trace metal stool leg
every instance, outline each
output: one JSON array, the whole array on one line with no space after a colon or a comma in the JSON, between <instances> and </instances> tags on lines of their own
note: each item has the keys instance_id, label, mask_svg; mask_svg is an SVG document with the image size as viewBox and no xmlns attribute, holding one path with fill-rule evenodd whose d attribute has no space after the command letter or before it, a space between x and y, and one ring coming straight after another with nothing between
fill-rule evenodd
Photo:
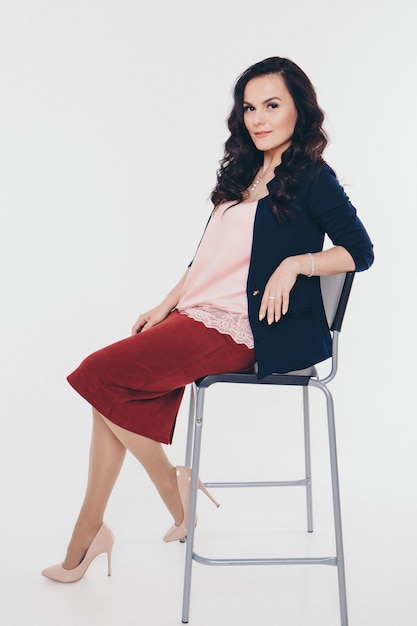
<instances>
[{"instance_id":1,"label":"metal stool leg","mask_svg":"<svg viewBox=\"0 0 417 626\"><path fill-rule=\"evenodd\" d=\"M308 387L303 387L302 391L303 393L303 403L304 425L304 437L305 459L306 494L307 516L307 529L309 533L313 532L313 520L312 497L311 459L310 427L309 398L308 391Z\"/></svg>"},{"instance_id":2,"label":"metal stool leg","mask_svg":"<svg viewBox=\"0 0 417 626\"><path fill-rule=\"evenodd\" d=\"M194 424L196 405L196 386L194 382L190 386L190 390L189 413L188 417L187 438L186 442L185 465L186 467L190 467L191 463L192 450L192 446L194 430Z\"/></svg>"},{"instance_id":3,"label":"metal stool leg","mask_svg":"<svg viewBox=\"0 0 417 626\"><path fill-rule=\"evenodd\" d=\"M342 529L341 516L340 493L338 473L338 468L334 411L333 399L331 394L327 387L319 382L312 379L310 384L322 390L326 397L327 409L328 428L330 459L332 487L335 537L336 551L336 561L338 577L341 626L348 626L347 605L346 586Z\"/></svg>"},{"instance_id":4,"label":"metal stool leg","mask_svg":"<svg viewBox=\"0 0 417 626\"><path fill-rule=\"evenodd\" d=\"M185 567L184 580L182 617L182 623L188 623L189 617L192 565L194 551L194 541L197 498L199 470L202 432L204 400L204 389L197 389L196 396L193 455L190 494L190 504L186 545Z\"/></svg>"}]
</instances>

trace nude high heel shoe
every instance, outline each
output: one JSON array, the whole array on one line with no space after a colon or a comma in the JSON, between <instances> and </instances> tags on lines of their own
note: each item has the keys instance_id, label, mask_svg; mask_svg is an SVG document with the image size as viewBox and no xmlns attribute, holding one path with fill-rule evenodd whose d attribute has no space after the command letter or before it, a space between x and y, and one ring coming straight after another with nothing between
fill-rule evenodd
<instances>
[{"instance_id":1,"label":"nude high heel shoe","mask_svg":"<svg viewBox=\"0 0 417 626\"><path fill-rule=\"evenodd\" d=\"M114 541L113 533L107 525L103 523L93 540L79 565L72 569L65 569L61 563L52 566L42 571L42 575L52 580L63 583L71 583L80 580L95 557L103 553L107 553L108 557L108 576L111 576L111 553Z\"/></svg>"},{"instance_id":2,"label":"nude high heel shoe","mask_svg":"<svg viewBox=\"0 0 417 626\"><path fill-rule=\"evenodd\" d=\"M174 524L172 525L163 538L163 542L168 542L185 539L187 535L187 529L189 510L191 479L191 468L183 466L176 466L176 474L178 489L184 513L183 522L178 526ZM205 493L218 508L220 505L209 492L199 479L198 488Z\"/></svg>"}]
</instances>

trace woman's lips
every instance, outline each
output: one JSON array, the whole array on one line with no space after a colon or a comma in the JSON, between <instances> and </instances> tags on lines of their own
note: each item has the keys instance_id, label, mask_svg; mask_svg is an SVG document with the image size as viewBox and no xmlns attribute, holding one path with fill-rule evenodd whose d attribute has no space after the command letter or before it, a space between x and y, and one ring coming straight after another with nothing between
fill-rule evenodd
<instances>
[{"instance_id":1,"label":"woman's lips","mask_svg":"<svg viewBox=\"0 0 417 626\"><path fill-rule=\"evenodd\" d=\"M254 133L257 138L261 138L265 137L270 134L271 131L259 131Z\"/></svg>"}]
</instances>

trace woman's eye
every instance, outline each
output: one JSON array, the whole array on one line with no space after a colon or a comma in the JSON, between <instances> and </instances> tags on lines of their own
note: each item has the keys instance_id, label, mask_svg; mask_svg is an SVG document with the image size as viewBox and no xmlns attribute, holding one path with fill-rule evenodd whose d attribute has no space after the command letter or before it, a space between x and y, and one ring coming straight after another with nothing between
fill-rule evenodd
<instances>
[{"instance_id":1,"label":"woman's eye","mask_svg":"<svg viewBox=\"0 0 417 626\"><path fill-rule=\"evenodd\" d=\"M278 104L276 103L269 103L269 108L274 109L278 108Z\"/></svg>"},{"instance_id":2,"label":"woman's eye","mask_svg":"<svg viewBox=\"0 0 417 626\"><path fill-rule=\"evenodd\" d=\"M245 105L243 108L243 112L245 113L249 111L253 111L254 109L254 107L250 105Z\"/></svg>"}]
</instances>

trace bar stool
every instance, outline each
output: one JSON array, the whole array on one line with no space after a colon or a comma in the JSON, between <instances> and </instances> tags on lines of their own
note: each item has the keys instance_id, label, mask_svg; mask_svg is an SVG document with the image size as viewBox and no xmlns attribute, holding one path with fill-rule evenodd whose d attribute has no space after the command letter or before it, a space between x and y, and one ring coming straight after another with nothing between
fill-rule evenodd
<instances>
[{"instance_id":1,"label":"bar stool","mask_svg":"<svg viewBox=\"0 0 417 626\"><path fill-rule=\"evenodd\" d=\"M188 532L186 547L182 615L182 623L189 623L192 568L193 561L207 565L223 566L236 565L324 565L335 566L337 570L341 626L348 626L346 591L337 456L333 399L327 384L336 376L338 359L338 340L354 276L354 272L320 278L322 296L328 322L332 337L332 355L330 361L330 371L325 378L319 379L316 367L285 374L272 374L258 381L255 373L226 373L206 376L192 384L191 388L185 465L192 467ZM306 491L307 525L308 532L313 532L311 459L309 405L309 387L318 388L325 395L329 444L335 542L335 555L328 556L283 558L279 557L261 558L211 558L199 555L194 550L195 525L202 433L204 418L204 403L206 391L212 386L219 383L234 383L256 385L295 386L302 388L304 426L304 442L305 474L303 478L294 481L238 482L208 482L204 485L214 488L302 486Z\"/></svg>"}]
</instances>

